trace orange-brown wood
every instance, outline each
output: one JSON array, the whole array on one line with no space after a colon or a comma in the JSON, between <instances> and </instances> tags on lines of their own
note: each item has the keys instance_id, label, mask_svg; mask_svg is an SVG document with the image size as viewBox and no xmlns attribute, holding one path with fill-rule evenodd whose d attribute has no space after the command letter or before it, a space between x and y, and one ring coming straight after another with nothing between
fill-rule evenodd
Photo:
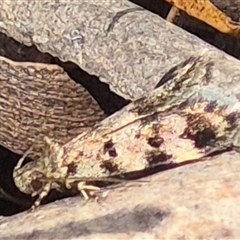
<instances>
[{"instance_id":1,"label":"orange-brown wood","mask_svg":"<svg viewBox=\"0 0 240 240\"><path fill-rule=\"evenodd\" d=\"M232 21L230 17L229 17L215 6L208 0L164 0L172 5L185 12L189 15L194 17L204 22L213 27L219 31L225 33L229 33L235 35L239 33L240 31L240 23Z\"/></svg>"}]
</instances>

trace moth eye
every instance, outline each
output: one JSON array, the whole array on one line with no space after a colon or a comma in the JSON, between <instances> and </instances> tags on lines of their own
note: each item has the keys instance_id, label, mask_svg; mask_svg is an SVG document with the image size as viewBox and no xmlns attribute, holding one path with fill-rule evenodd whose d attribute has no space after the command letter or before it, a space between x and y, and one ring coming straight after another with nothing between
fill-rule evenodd
<instances>
[{"instance_id":1,"label":"moth eye","mask_svg":"<svg viewBox=\"0 0 240 240\"><path fill-rule=\"evenodd\" d=\"M40 181L36 179L37 180L33 180L31 183L31 186L34 191L37 192L42 189L43 185L44 184Z\"/></svg>"}]
</instances>

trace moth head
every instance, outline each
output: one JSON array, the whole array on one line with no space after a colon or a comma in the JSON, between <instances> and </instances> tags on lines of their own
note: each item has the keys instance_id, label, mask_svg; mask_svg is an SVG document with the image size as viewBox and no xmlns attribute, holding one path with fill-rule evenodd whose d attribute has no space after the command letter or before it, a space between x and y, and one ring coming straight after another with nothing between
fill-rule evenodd
<instances>
[{"instance_id":1,"label":"moth head","mask_svg":"<svg viewBox=\"0 0 240 240\"><path fill-rule=\"evenodd\" d=\"M45 184L45 179L44 175L41 171L40 168L35 167L37 166L34 166L33 162L29 162L22 167L20 168L15 168L13 174L13 176L14 182L17 188L22 192L26 194L35 195L39 193L43 188Z\"/></svg>"}]
</instances>

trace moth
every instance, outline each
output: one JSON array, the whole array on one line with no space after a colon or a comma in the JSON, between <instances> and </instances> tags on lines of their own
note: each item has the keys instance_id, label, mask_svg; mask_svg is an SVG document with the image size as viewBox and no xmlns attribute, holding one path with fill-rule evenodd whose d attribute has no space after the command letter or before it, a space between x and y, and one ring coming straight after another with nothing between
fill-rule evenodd
<instances>
[{"instance_id":1,"label":"moth","mask_svg":"<svg viewBox=\"0 0 240 240\"><path fill-rule=\"evenodd\" d=\"M77 188L86 199L100 188L93 183L97 181L118 182L120 176L124 176L124 174L154 168L158 165L179 163L204 157L216 151L230 149L238 146L239 103L234 95L230 95L223 89L214 85L214 79L211 73L211 68L214 64L206 53L199 56L193 56L168 71L160 81L156 89L141 98L134 101L116 113L105 119L90 130L79 135L64 145L60 145L47 137L44 138L45 144L41 157L22 166L24 155L15 168L13 175L16 186L23 192L34 196L38 196L32 208L38 207L45 196L53 189L61 190L62 185L68 189Z\"/></svg>"}]
</instances>

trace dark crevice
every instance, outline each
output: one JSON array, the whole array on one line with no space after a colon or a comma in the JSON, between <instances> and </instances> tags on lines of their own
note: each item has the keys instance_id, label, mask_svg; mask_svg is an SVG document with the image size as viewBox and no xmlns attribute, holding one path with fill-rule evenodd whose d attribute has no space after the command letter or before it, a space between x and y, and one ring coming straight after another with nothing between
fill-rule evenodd
<instances>
[{"instance_id":1,"label":"dark crevice","mask_svg":"<svg viewBox=\"0 0 240 240\"><path fill-rule=\"evenodd\" d=\"M79 83L85 88L87 89L92 96L96 99L100 106L108 116L119 110L124 106L130 102L119 96L110 90L108 85L105 83L100 82L100 81L96 76L90 75L84 71L79 68L75 65L77 69L74 71L68 68L64 68L65 70L72 79Z\"/></svg>"}]
</instances>

